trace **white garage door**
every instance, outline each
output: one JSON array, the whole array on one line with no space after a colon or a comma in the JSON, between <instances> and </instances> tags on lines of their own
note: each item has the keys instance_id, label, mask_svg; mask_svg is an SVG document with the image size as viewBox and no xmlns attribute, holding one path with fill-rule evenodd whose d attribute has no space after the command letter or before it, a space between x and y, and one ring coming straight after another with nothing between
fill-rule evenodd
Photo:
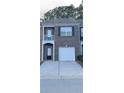
<instances>
[{"instance_id":1,"label":"white garage door","mask_svg":"<svg viewBox=\"0 0 124 93\"><path fill-rule=\"evenodd\" d=\"M73 47L64 48L66 47L60 47L59 50L59 61L75 61L75 48Z\"/></svg>"}]
</instances>

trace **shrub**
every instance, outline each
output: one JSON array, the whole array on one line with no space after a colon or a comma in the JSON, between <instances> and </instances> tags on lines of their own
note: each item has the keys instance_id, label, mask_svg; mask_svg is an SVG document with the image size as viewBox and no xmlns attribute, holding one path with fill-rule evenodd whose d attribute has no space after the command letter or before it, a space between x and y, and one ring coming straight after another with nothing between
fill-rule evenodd
<instances>
[{"instance_id":1,"label":"shrub","mask_svg":"<svg viewBox=\"0 0 124 93\"><path fill-rule=\"evenodd\" d=\"M84 56L81 55L77 56L77 60L83 62L83 57Z\"/></svg>"}]
</instances>

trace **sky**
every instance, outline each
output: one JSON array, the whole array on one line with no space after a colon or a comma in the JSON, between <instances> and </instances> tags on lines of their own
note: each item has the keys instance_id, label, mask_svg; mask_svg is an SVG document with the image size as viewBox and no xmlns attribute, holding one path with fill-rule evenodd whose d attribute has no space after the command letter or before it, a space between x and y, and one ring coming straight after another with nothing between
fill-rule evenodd
<instances>
[{"instance_id":1,"label":"sky","mask_svg":"<svg viewBox=\"0 0 124 93\"><path fill-rule=\"evenodd\" d=\"M72 4L76 7L79 6L80 2L81 4L81 0L40 0L40 14L42 18L43 14L49 10L59 6L64 6Z\"/></svg>"}]
</instances>

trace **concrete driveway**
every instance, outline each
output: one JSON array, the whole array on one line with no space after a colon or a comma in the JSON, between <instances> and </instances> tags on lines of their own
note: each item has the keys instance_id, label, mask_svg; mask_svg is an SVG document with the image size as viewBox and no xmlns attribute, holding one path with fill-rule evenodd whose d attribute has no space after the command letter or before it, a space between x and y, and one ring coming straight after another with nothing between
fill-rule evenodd
<instances>
[{"instance_id":1,"label":"concrete driveway","mask_svg":"<svg viewBox=\"0 0 124 93\"><path fill-rule=\"evenodd\" d=\"M82 76L83 74L83 70L81 66L75 62L59 62L57 61L53 62L47 61L43 63L40 68L40 78L43 79L80 79L84 76Z\"/></svg>"},{"instance_id":2,"label":"concrete driveway","mask_svg":"<svg viewBox=\"0 0 124 93\"><path fill-rule=\"evenodd\" d=\"M40 76L41 74L40 79L41 77L40 84L40 93L83 93L83 81L82 76L83 78L82 74L83 76L83 70L81 66L75 62L47 62L49 61L45 62L41 65L40 70Z\"/></svg>"},{"instance_id":3,"label":"concrete driveway","mask_svg":"<svg viewBox=\"0 0 124 93\"><path fill-rule=\"evenodd\" d=\"M83 80L81 79L41 79L40 84L40 90L41 88L40 93L83 93Z\"/></svg>"}]
</instances>

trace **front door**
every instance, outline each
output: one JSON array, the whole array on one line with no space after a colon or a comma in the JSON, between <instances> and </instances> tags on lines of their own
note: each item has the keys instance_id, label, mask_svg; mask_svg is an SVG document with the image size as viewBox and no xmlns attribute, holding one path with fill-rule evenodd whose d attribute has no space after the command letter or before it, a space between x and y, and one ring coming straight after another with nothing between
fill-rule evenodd
<instances>
[{"instance_id":1,"label":"front door","mask_svg":"<svg viewBox=\"0 0 124 93\"><path fill-rule=\"evenodd\" d=\"M47 30L47 36L48 40L51 40L52 38L52 30Z\"/></svg>"},{"instance_id":2,"label":"front door","mask_svg":"<svg viewBox=\"0 0 124 93\"><path fill-rule=\"evenodd\" d=\"M47 60L51 60L52 58L52 49L51 48L47 48Z\"/></svg>"}]
</instances>

